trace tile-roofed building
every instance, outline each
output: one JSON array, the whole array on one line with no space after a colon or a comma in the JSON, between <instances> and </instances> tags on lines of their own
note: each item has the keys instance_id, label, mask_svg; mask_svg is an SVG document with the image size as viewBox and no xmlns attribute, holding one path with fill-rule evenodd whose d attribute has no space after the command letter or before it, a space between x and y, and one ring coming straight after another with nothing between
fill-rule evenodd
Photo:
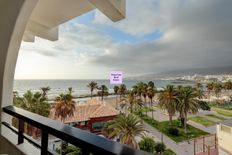
<instances>
[{"instance_id":1,"label":"tile-roofed building","mask_svg":"<svg viewBox=\"0 0 232 155\"><path fill-rule=\"evenodd\" d=\"M73 117L69 117L66 121L65 119L65 123L70 124L79 128L89 130L92 132L99 132L104 123L116 117L119 113L116 109L104 102L96 99L91 99L93 100L90 100L85 103L76 104L75 109L74 115ZM55 111L56 110L52 109L50 111L50 118L61 121L61 119L56 117L55 115Z\"/></svg>"}]
</instances>

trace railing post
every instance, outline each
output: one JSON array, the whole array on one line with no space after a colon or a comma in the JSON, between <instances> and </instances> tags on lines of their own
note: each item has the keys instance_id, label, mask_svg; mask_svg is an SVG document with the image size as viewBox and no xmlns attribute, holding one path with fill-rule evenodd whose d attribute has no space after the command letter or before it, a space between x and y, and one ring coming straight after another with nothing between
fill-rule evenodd
<instances>
[{"instance_id":1,"label":"railing post","mask_svg":"<svg viewBox=\"0 0 232 155\"><path fill-rule=\"evenodd\" d=\"M42 128L42 132L41 147L41 155L47 155L48 145L48 132L43 129Z\"/></svg>"},{"instance_id":2,"label":"railing post","mask_svg":"<svg viewBox=\"0 0 232 155\"><path fill-rule=\"evenodd\" d=\"M19 121L18 128L18 145L23 143L24 141L23 132L24 134L24 121L19 118L18 121Z\"/></svg>"}]
</instances>

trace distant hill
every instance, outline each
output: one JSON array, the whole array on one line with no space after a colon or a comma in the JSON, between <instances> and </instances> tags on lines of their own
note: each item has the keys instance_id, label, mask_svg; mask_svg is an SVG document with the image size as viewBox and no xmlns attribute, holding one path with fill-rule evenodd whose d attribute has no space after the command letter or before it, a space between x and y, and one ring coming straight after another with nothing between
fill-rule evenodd
<instances>
[{"instance_id":1,"label":"distant hill","mask_svg":"<svg viewBox=\"0 0 232 155\"><path fill-rule=\"evenodd\" d=\"M154 74L146 74L138 76L132 77L128 77L128 79L145 79L143 80L150 79L157 79L169 77L177 77L187 75L196 75L194 74L203 75L213 75L228 74L232 74L232 66L228 66L224 67L220 67L204 68L196 68L180 70L165 72Z\"/></svg>"}]
</instances>

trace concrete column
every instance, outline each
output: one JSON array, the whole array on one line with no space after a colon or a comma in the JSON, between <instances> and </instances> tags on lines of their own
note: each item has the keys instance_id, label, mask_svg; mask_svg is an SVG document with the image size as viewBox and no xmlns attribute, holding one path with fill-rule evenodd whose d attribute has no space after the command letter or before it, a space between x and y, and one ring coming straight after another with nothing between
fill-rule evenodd
<instances>
[{"instance_id":1,"label":"concrete column","mask_svg":"<svg viewBox=\"0 0 232 155\"><path fill-rule=\"evenodd\" d=\"M22 39L27 23L32 12L38 0L0 0L0 106L2 111L2 107L12 104L12 100L13 94L12 95L15 67L16 63L19 49L21 44ZM0 121L2 121L5 115L0 110L1 115L0 116ZM1 132L1 127L0 130Z\"/></svg>"}]
</instances>

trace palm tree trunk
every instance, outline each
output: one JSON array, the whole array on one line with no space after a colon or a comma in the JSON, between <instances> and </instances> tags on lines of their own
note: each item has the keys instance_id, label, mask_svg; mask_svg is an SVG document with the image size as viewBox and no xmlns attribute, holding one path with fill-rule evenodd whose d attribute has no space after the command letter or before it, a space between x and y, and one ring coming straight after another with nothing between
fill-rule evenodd
<instances>
[{"instance_id":1,"label":"palm tree trunk","mask_svg":"<svg viewBox=\"0 0 232 155\"><path fill-rule=\"evenodd\" d=\"M92 98L92 94L93 92L91 90L91 100Z\"/></svg>"},{"instance_id":2,"label":"palm tree trunk","mask_svg":"<svg viewBox=\"0 0 232 155\"><path fill-rule=\"evenodd\" d=\"M173 114L169 113L169 124L171 127L172 123L172 115Z\"/></svg>"},{"instance_id":3,"label":"palm tree trunk","mask_svg":"<svg viewBox=\"0 0 232 155\"><path fill-rule=\"evenodd\" d=\"M116 93L116 108L118 108L118 98Z\"/></svg>"},{"instance_id":4,"label":"palm tree trunk","mask_svg":"<svg viewBox=\"0 0 232 155\"><path fill-rule=\"evenodd\" d=\"M154 120L153 108L152 109L152 117ZM151 101L151 108L152 106L153 102L152 104L152 98Z\"/></svg>"},{"instance_id":5,"label":"palm tree trunk","mask_svg":"<svg viewBox=\"0 0 232 155\"><path fill-rule=\"evenodd\" d=\"M185 116L184 121L185 119L184 123L185 121L184 125L185 129L185 134L187 134L187 112L185 112Z\"/></svg>"},{"instance_id":6,"label":"palm tree trunk","mask_svg":"<svg viewBox=\"0 0 232 155\"><path fill-rule=\"evenodd\" d=\"M209 90L209 104L211 101L211 94Z\"/></svg>"}]
</instances>

